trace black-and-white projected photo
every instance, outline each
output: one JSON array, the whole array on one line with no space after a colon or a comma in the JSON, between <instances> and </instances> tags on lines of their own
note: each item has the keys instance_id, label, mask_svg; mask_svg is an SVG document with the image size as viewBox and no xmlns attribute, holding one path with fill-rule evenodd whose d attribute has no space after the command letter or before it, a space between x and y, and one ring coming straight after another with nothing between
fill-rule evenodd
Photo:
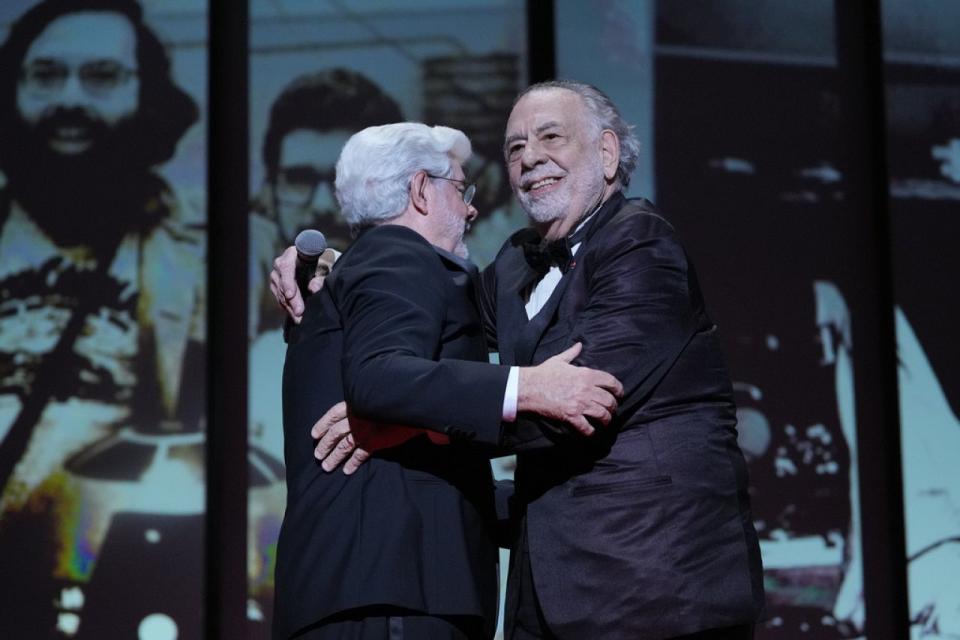
<instances>
[{"instance_id":1,"label":"black-and-white projected photo","mask_svg":"<svg viewBox=\"0 0 960 640\"><path fill-rule=\"evenodd\" d=\"M204 523L205 163L206 3L200 0L131 2L122 0L11 0L0 7L0 364L0 514L1 636L12 638L201 638L202 552Z\"/></svg>"}]
</instances>

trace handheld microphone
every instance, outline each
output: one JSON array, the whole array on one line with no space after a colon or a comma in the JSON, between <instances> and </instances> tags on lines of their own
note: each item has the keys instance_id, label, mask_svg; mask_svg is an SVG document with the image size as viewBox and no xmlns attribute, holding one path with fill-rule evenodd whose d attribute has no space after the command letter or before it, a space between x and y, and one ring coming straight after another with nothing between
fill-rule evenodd
<instances>
[{"instance_id":1,"label":"handheld microphone","mask_svg":"<svg viewBox=\"0 0 960 640\"><path fill-rule=\"evenodd\" d=\"M312 229L305 229L297 235L294 242L297 252L297 262L295 270L295 280L303 296L308 294L307 285L314 276L321 256L327 248L327 243L323 234L319 231Z\"/></svg>"}]
</instances>

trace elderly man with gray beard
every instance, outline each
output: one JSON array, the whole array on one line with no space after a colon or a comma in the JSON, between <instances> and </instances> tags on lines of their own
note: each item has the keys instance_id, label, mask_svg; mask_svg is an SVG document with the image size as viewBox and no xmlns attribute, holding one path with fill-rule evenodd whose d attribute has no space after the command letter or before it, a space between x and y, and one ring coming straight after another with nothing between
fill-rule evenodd
<instances>
[{"instance_id":1,"label":"elderly man with gray beard","mask_svg":"<svg viewBox=\"0 0 960 640\"><path fill-rule=\"evenodd\" d=\"M592 433L588 419L607 424L621 387L612 375L568 364L579 351L579 345L532 368L491 365L475 298L477 269L462 258L464 226L478 214L470 203L474 189L465 182L462 165L470 154L470 142L461 131L410 122L367 128L349 139L337 163L336 192L342 215L359 237L335 264L321 291L309 299L302 322L291 329L284 374L284 423L288 502L278 545L274 634L276 638L469 639L490 637L496 624L497 584L496 508L488 452L528 438L515 414L532 412ZM346 398L356 430L370 424L362 440L381 450L351 474L326 473L313 457L309 430L321 413Z\"/></svg>"},{"instance_id":2,"label":"elderly man with gray beard","mask_svg":"<svg viewBox=\"0 0 960 640\"><path fill-rule=\"evenodd\" d=\"M507 125L504 150L511 186L534 226L512 236L483 275L482 300L487 327L496 337L502 363L521 365L537 364L579 341L584 349L574 362L610 372L624 383L624 396L609 426L589 440L559 441L556 447L518 454L516 485L520 526L512 558L507 603L507 638L747 639L763 609L762 567L747 494L746 467L737 443L731 384L719 348L715 326L707 315L693 266L668 223L649 201L623 197L638 156L638 142L610 99L596 88L581 83L556 81L531 86L515 102Z\"/></svg>"}]
</instances>

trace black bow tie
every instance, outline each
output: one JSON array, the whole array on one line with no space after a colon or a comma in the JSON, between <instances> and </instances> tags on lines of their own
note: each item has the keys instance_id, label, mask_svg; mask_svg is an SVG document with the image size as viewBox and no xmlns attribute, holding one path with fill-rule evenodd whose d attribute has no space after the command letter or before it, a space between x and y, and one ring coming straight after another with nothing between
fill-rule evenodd
<instances>
[{"instance_id":1,"label":"black bow tie","mask_svg":"<svg viewBox=\"0 0 960 640\"><path fill-rule=\"evenodd\" d=\"M525 258L530 267L542 277L547 273L552 266L557 266L563 274L567 273L574 263L571 248L582 241L589 225L585 225L571 236L549 241L544 240L535 229L526 229L523 235L519 238L523 248Z\"/></svg>"},{"instance_id":2,"label":"black bow tie","mask_svg":"<svg viewBox=\"0 0 960 640\"><path fill-rule=\"evenodd\" d=\"M572 256L568 239L564 238L548 242L537 237L524 242L523 246L524 256L531 268L541 276L545 275L552 266L557 266L564 274L568 271Z\"/></svg>"}]
</instances>

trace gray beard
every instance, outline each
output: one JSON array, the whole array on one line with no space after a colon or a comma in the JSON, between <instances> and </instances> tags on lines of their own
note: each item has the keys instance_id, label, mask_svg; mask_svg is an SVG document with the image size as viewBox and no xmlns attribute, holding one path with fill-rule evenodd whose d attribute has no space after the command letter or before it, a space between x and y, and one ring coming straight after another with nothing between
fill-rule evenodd
<instances>
[{"instance_id":1,"label":"gray beard","mask_svg":"<svg viewBox=\"0 0 960 640\"><path fill-rule=\"evenodd\" d=\"M464 220L446 211L443 218L444 236L451 238L456 237L457 239L452 252L456 255L465 259L469 257L469 251L464 242L464 236L467 226Z\"/></svg>"},{"instance_id":2,"label":"gray beard","mask_svg":"<svg viewBox=\"0 0 960 640\"><path fill-rule=\"evenodd\" d=\"M527 196L518 196L519 203L533 222L540 224L546 224L565 217L568 213L567 208L569 204L564 192L569 193L588 193L593 195L588 199L587 210L577 213L579 218L589 214L599 202L605 187L605 180L602 169L599 165L595 173L588 175L583 175L580 179L574 180L568 176L566 180L570 180L562 192L554 193L540 199L535 200Z\"/></svg>"}]
</instances>

